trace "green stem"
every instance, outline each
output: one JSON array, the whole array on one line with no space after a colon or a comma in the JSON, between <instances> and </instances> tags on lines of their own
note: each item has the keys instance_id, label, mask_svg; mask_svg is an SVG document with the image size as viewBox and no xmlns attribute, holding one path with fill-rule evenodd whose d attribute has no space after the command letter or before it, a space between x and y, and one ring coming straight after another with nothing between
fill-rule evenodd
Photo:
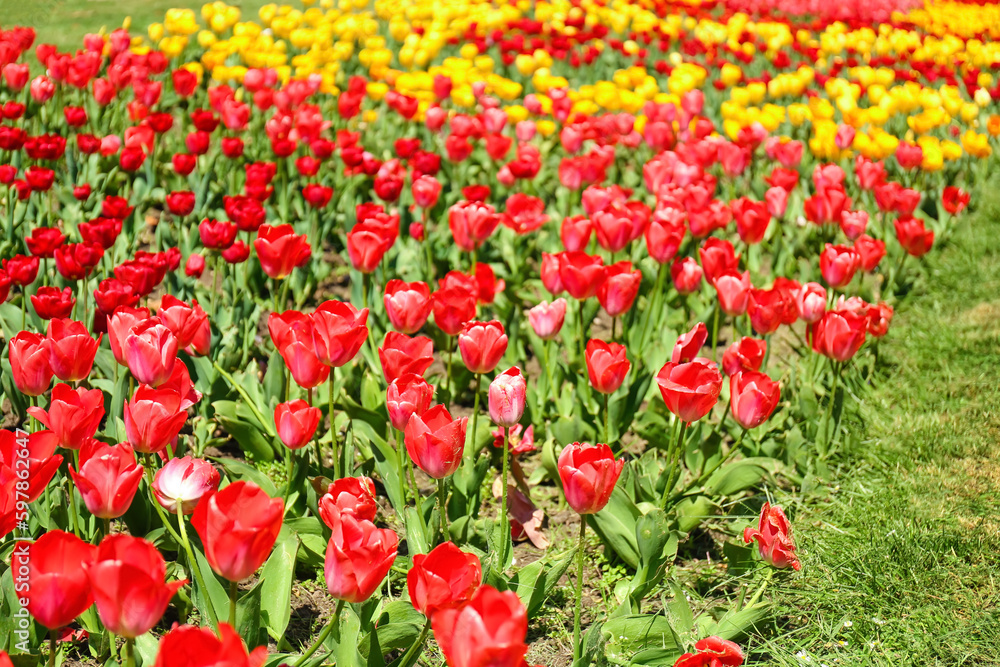
<instances>
[{"instance_id":1,"label":"green stem","mask_svg":"<svg viewBox=\"0 0 1000 667\"><path fill-rule=\"evenodd\" d=\"M840 379L842 372L842 364L834 362L831 364L834 372L834 379L824 421L823 420L824 429L828 426L833 414L833 410Z\"/></svg>"},{"instance_id":2,"label":"green stem","mask_svg":"<svg viewBox=\"0 0 1000 667\"><path fill-rule=\"evenodd\" d=\"M110 536L111 532L111 518L104 518L103 521L104 537Z\"/></svg>"},{"instance_id":3,"label":"green stem","mask_svg":"<svg viewBox=\"0 0 1000 667\"><path fill-rule=\"evenodd\" d=\"M584 318L584 303L582 300L578 302L578 318L580 341L580 361L581 365L586 365L586 338Z\"/></svg>"},{"instance_id":4,"label":"green stem","mask_svg":"<svg viewBox=\"0 0 1000 667\"><path fill-rule=\"evenodd\" d=\"M217 283L223 260L221 254L217 254L213 275L212 290L210 302L212 317L214 321L217 317L216 308L216 297L218 289Z\"/></svg>"},{"instance_id":5,"label":"green stem","mask_svg":"<svg viewBox=\"0 0 1000 667\"><path fill-rule=\"evenodd\" d=\"M50 630L49 637L49 646L48 667L54 667L56 663L56 655L57 651L56 634L56 630Z\"/></svg>"},{"instance_id":6,"label":"green stem","mask_svg":"<svg viewBox=\"0 0 1000 667\"><path fill-rule=\"evenodd\" d=\"M605 443L610 446L609 429L609 395L605 393L603 395L604 429Z\"/></svg>"},{"instance_id":7,"label":"green stem","mask_svg":"<svg viewBox=\"0 0 1000 667\"><path fill-rule=\"evenodd\" d=\"M683 457L685 437L689 424L681 419L678 437L671 450L669 463L670 463L669 473L664 491L663 499L665 504L670 493L680 476L680 464Z\"/></svg>"},{"instance_id":8,"label":"green stem","mask_svg":"<svg viewBox=\"0 0 1000 667\"><path fill-rule=\"evenodd\" d=\"M474 460L477 452L473 451L476 444L477 427L480 405L480 395L482 374L476 373L476 383L472 421L472 427L470 436L467 440L466 447L466 455L470 460Z\"/></svg>"},{"instance_id":9,"label":"green stem","mask_svg":"<svg viewBox=\"0 0 1000 667\"><path fill-rule=\"evenodd\" d=\"M447 492L444 479L437 479L437 491L439 507L439 527L442 537L442 542L446 542L450 540L447 512Z\"/></svg>"},{"instance_id":10,"label":"green stem","mask_svg":"<svg viewBox=\"0 0 1000 667\"><path fill-rule=\"evenodd\" d=\"M339 637L339 630L340 618L344 604L344 600L338 600L333 617L314 642L295 664L295 667L300 667L320 648L332 631L337 628Z\"/></svg>"},{"instance_id":11,"label":"green stem","mask_svg":"<svg viewBox=\"0 0 1000 667\"><path fill-rule=\"evenodd\" d=\"M404 510L407 505L406 482L406 476L405 472L407 455L404 444L402 431L397 431L397 471L399 478L399 490L401 506L396 510L402 520Z\"/></svg>"},{"instance_id":12,"label":"green stem","mask_svg":"<svg viewBox=\"0 0 1000 667\"><path fill-rule=\"evenodd\" d=\"M229 625L235 629L236 627L236 615L238 591L238 582L232 580L229 587L229 598L230 602L229 611Z\"/></svg>"},{"instance_id":13,"label":"green stem","mask_svg":"<svg viewBox=\"0 0 1000 667\"><path fill-rule=\"evenodd\" d=\"M75 494L76 488L70 477L70 482L68 486L68 490L70 498L70 506L73 522L73 529L74 533L77 537L81 537L81 532L79 524L78 511L78 507ZM79 454L78 450L73 450L74 466L77 471L79 471Z\"/></svg>"},{"instance_id":14,"label":"green stem","mask_svg":"<svg viewBox=\"0 0 1000 667\"><path fill-rule=\"evenodd\" d=\"M298 462L296 456L296 451L293 449L287 449L285 458L286 460L286 467L287 481L284 495L285 513L289 511L289 499L291 495L293 483L295 476L295 472Z\"/></svg>"},{"instance_id":15,"label":"green stem","mask_svg":"<svg viewBox=\"0 0 1000 667\"><path fill-rule=\"evenodd\" d=\"M577 557L577 570L576 593L574 620L574 644L573 648L574 656L574 664L577 664L582 655L581 628L582 602L582 594L585 554L585 550L586 516L581 515Z\"/></svg>"},{"instance_id":16,"label":"green stem","mask_svg":"<svg viewBox=\"0 0 1000 667\"><path fill-rule=\"evenodd\" d=\"M180 541L186 553L191 571L203 596L204 596L206 609L212 627L217 630L219 623L214 606L209 595L208 589L199 565L187 535L182 503L177 502L177 515L180 531L181 540Z\"/></svg>"},{"instance_id":17,"label":"green stem","mask_svg":"<svg viewBox=\"0 0 1000 667\"><path fill-rule=\"evenodd\" d=\"M546 340L542 343L543 362L545 369L546 377L549 384L549 393L555 398L557 389L553 377L549 357L549 345L550 341Z\"/></svg>"},{"instance_id":18,"label":"green stem","mask_svg":"<svg viewBox=\"0 0 1000 667\"><path fill-rule=\"evenodd\" d=\"M410 478L419 522L424 536L427 537L427 526L423 511L423 499L416 481L415 466L410 465Z\"/></svg>"},{"instance_id":19,"label":"green stem","mask_svg":"<svg viewBox=\"0 0 1000 667\"><path fill-rule=\"evenodd\" d=\"M417 660L422 652L428 635L431 628L431 620L428 618L418 638L410 647L400 660L397 667L411 667Z\"/></svg>"},{"instance_id":20,"label":"green stem","mask_svg":"<svg viewBox=\"0 0 1000 667\"><path fill-rule=\"evenodd\" d=\"M150 496L150 500L152 505L159 516L164 527L171 535L177 543L182 543L182 538L172 527L164 510L157 500L153 488L153 480L152 467L150 464L150 455L146 453L145 460L144 471Z\"/></svg>"},{"instance_id":21,"label":"green stem","mask_svg":"<svg viewBox=\"0 0 1000 667\"><path fill-rule=\"evenodd\" d=\"M456 338L449 335L448 357L446 371L445 385L447 398L446 407L450 410L452 395L452 385L451 380L453 355Z\"/></svg>"},{"instance_id":22,"label":"green stem","mask_svg":"<svg viewBox=\"0 0 1000 667\"><path fill-rule=\"evenodd\" d=\"M335 425L335 404L336 388L335 383L336 369L331 367L328 379L328 387L329 391L328 404L333 462L333 468L334 480L340 479L340 464L338 452L338 434Z\"/></svg>"},{"instance_id":23,"label":"green stem","mask_svg":"<svg viewBox=\"0 0 1000 667\"><path fill-rule=\"evenodd\" d=\"M509 451L508 447L509 437L509 429L503 426L503 446L501 451L502 461L502 493L500 515L501 552L500 566L502 571L505 567L508 556L507 550L510 539L510 532L507 517L507 503L509 468Z\"/></svg>"},{"instance_id":24,"label":"green stem","mask_svg":"<svg viewBox=\"0 0 1000 667\"><path fill-rule=\"evenodd\" d=\"M126 655L124 667L134 667L135 663L134 656L134 644L135 640L132 638L127 638L125 644L125 651Z\"/></svg>"},{"instance_id":25,"label":"green stem","mask_svg":"<svg viewBox=\"0 0 1000 667\"><path fill-rule=\"evenodd\" d=\"M715 306L714 313L711 344L712 360L716 362L717 356L717 350L718 332L721 307L717 305Z\"/></svg>"}]
</instances>

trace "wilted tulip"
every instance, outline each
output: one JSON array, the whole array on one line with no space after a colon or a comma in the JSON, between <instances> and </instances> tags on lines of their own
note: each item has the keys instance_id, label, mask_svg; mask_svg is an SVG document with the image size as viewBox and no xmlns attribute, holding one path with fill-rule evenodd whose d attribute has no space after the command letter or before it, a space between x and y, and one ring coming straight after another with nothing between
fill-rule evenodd
<instances>
[{"instance_id":1,"label":"wilted tulip","mask_svg":"<svg viewBox=\"0 0 1000 667\"><path fill-rule=\"evenodd\" d=\"M746 543L757 541L760 555L764 561L780 569L790 567L796 570L801 570L801 565L795 553L796 548L791 536L790 523L781 508L765 503L761 511L757 528L747 527L744 531L743 538Z\"/></svg>"}]
</instances>

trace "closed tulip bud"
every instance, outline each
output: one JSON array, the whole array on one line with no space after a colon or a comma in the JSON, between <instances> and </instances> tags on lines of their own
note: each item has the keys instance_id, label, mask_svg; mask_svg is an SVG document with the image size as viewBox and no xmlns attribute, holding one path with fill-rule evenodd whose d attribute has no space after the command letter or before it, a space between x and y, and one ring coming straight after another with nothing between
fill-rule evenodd
<instances>
[{"instance_id":1,"label":"closed tulip bud","mask_svg":"<svg viewBox=\"0 0 1000 667\"><path fill-rule=\"evenodd\" d=\"M284 501L270 497L259 487L251 482L237 481L217 492L203 497L195 509L191 522L204 544L206 557L214 572L231 582L237 582L248 578L263 564L270 554L282 525L284 510Z\"/></svg>"},{"instance_id":2,"label":"closed tulip bud","mask_svg":"<svg viewBox=\"0 0 1000 667\"><path fill-rule=\"evenodd\" d=\"M71 388L68 384L57 384L53 389L47 410L35 406L27 408L29 414L57 435L59 446L68 449L78 450L94 436L104 415L104 395L100 389Z\"/></svg>"},{"instance_id":3,"label":"closed tulip bud","mask_svg":"<svg viewBox=\"0 0 1000 667\"><path fill-rule=\"evenodd\" d=\"M413 181L411 188L415 203L419 207L425 209L429 209L434 207L438 200L442 187L441 183L433 176L425 175L421 175Z\"/></svg>"},{"instance_id":4,"label":"closed tulip bud","mask_svg":"<svg viewBox=\"0 0 1000 667\"><path fill-rule=\"evenodd\" d=\"M122 344L122 351L129 370L138 382L156 387L169 379L174 367L178 346L176 336L157 318L150 318L137 324L130 329Z\"/></svg>"},{"instance_id":5,"label":"closed tulip bud","mask_svg":"<svg viewBox=\"0 0 1000 667\"><path fill-rule=\"evenodd\" d=\"M176 514L179 506L183 514L192 514L200 500L205 496L215 492L218 488L220 480L219 472L208 461L186 456L169 460L155 474L153 485L153 492L158 503L170 513Z\"/></svg>"},{"instance_id":6,"label":"closed tulip bud","mask_svg":"<svg viewBox=\"0 0 1000 667\"><path fill-rule=\"evenodd\" d=\"M698 353L704 345L708 336L707 326L703 323L699 322L688 332L679 336L672 351L671 360L672 363L686 363L691 361L698 357Z\"/></svg>"},{"instance_id":7,"label":"closed tulip bud","mask_svg":"<svg viewBox=\"0 0 1000 667\"><path fill-rule=\"evenodd\" d=\"M126 402L124 409L124 420L127 437L134 450L145 454L161 452L178 435L186 420L188 414L181 407L181 396L173 389L154 389L146 385L140 385L130 401Z\"/></svg>"},{"instance_id":8,"label":"closed tulip bud","mask_svg":"<svg viewBox=\"0 0 1000 667\"><path fill-rule=\"evenodd\" d=\"M767 341L747 337L743 337L729 346L723 354L722 362L723 372L730 377L742 370L758 371L763 362L767 347Z\"/></svg>"},{"instance_id":9,"label":"closed tulip bud","mask_svg":"<svg viewBox=\"0 0 1000 667\"><path fill-rule=\"evenodd\" d=\"M451 542L445 542L432 550L427 554L414 554L413 565L407 573L407 586L410 600L414 607L428 618L432 618L438 611L458 606L470 599L480 585L482 578L482 568L478 557L474 554L464 552Z\"/></svg>"},{"instance_id":10,"label":"closed tulip bud","mask_svg":"<svg viewBox=\"0 0 1000 667\"><path fill-rule=\"evenodd\" d=\"M528 312L529 322L537 335L544 340L550 340L559 334L564 323L566 314L567 304L566 300L561 297L551 302L542 302L532 308Z\"/></svg>"},{"instance_id":11,"label":"closed tulip bud","mask_svg":"<svg viewBox=\"0 0 1000 667\"><path fill-rule=\"evenodd\" d=\"M581 252L565 252L560 254L558 266L559 278L563 287L577 300L584 300L596 295L604 276L604 269L603 260L598 256L591 256Z\"/></svg>"},{"instance_id":12,"label":"closed tulip bud","mask_svg":"<svg viewBox=\"0 0 1000 667\"><path fill-rule=\"evenodd\" d=\"M637 296L642 280L642 273L638 270L632 270L631 261L622 261L605 268L604 278L599 287L597 293L598 300L610 317L615 318L625 314L632 306Z\"/></svg>"},{"instance_id":13,"label":"closed tulip bud","mask_svg":"<svg viewBox=\"0 0 1000 667\"><path fill-rule=\"evenodd\" d=\"M369 477L352 477L337 479L329 485L327 491L318 501L319 517L332 530L343 515L350 515L358 520L374 521L378 508L374 483Z\"/></svg>"},{"instance_id":14,"label":"closed tulip bud","mask_svg":"<svg viewBox=\"0 0 1000 667\"><path fill-rule=\"evenodd\" d=\"M603 509L608 502L624 466L624 461L615 459L613 453L607 444L598 444L594 445L573 443L563 449L558 460L558 470L567 502L573 510L582 515L595 514Z\"/></svg>"},{"instance_id":15,"label":"closed tulip bud","mask_svg":"<svg viewBox=\"0 0 1000 667\"><path fill-rule=\"evenodd\" d=\"M386 285L383 301L387 315L394 328L405 334L413 334L421 329L431 313L432 305L429 285L423 282L416 282L408 283L398 279L392 279Z\"/></svg>"},{"instance_id":16,"label":"closed tulip bud","mask_svg":"<svg viewBox=\"0 0 1000 667\"><path fill-rule=\"evenodd\" d=\"M749 305L749 300L752 287L748 270L742 273L733 272L718 276L713 284L716 290L721 310L728 315L735 317L745 314Z\"/></svg>"},{"instance_id":17,"label":"closed tulip bud","mask_svg":"<svg viewBox=\"0 0 1000 667\"><path fill-rule=\"evenodd\" d=\"M412 414L422 415L429 409L433 397L434 387L426 382L425 378L413 373L405 373L391 381L387 390L386 405L389 416L390 422L395 429L403 432Z\"/></svg>"},{"instance_id":18,"label":"closed tulip bud","mask_svg":"<svg viewBox=\"0 0 1000 667\"><path fill-rule=\"evenodd\" d=\"M526 381L519 368L512 367L495 378L490 384L488 393L490 418L493 422L502 427L511 427L517 424L523 416L526 400Z\"/></svg>"},{"instance_id":19,"label":"closed tulip bud","mask_svg":"<svg viewBox=\"0 0 1000 667\"><path fill-rule=\"evenodd\" d=\"M352 304L329 299L319 306L311 316L313 327L313 341L317 357L321 363L332 368L340 367L351 361L358 353L368 334L367 320L369 312L367 308L358 311Z\"/></svg>"},{"instance_id":20,"label":"closed tulip bud","mask_svg":"<svg viewBox=\"0 0 1000 667\"><path fill-rule=\"evenodd\" d=\"M310 406L305 400L297 399L293 401L278 404L274 411L274 419L278 435L283 444L290 449L299 449L309 444L312 440L322 416L319 408Z\"/></svg>"},{"instance_id":21,"label":"closed tulip bud","mask_svg":"<svg viewBox=\"0 0 1000 667\"><path fill-rule=\"evenodd\" d=\"M268 655L266 646L260 646L248 654L245 645L237 632L225 622L219 624L218 635L210 629L188 625L175 627L165 634L159 644L154 667L208 667L212 665L229 665L233 667L263 667Z\"/></svg>"},{"instance_id":22,"label":"closed tulip bud","mask_svg":"<svg viewBox=\"0 0 1000 667\"><path fill-rule=\"evenodd\" d=\"M894 222L894 227L899 243L910 256L920 257L926 254L933 246L935 235L934 231L925 228L924 222L920 219L908 215L897 218Z\"/></svg>"},{"instance_id":23,"label":"closed tulip bud","mask_svg":"<svg viewBox=\"0 0 1000 667\"><path fill-rule=\"evenodd\" d=\"M699 358L689 363L676 364L670 362L666 363L655 378L667 408L685 422L689 424L706 416L716 404L722 387L722 376L714 362Z\"/></svg>"},{"instance_id":24,"label":"closed tulip bud","mask_svg":"<svg viewBox=\"0 0 1000 667\"><path fill-rule=\"evenodd\" d=\"M153 544L143 539L123 534L105 536L98 548L96 559L87 566L86 571L91 583L98 614L103 624L110 632L128 639L133 639L147 632L160 621L170 600L179 588L187 583L187 579L166 583L166 562Z\"/></svg>"},{"instance_id":25,"label":"closed tulip bud","mask_svg":"<svg viewBox=\"0 0 1000 667\"><path fill-rule=\"evenodd\" d=\"M432 296L432 307L435 323L443 332L450 336L456 336L461 332L466 323L472 320L476 314L477 299L475 291L467 289L457 284L437 290Z\"/></svg>"},{"instance_id":26,"label":"closed tulip bud","mask_svg":"<svg viewBox=\"0 0 1000 667\"><path fill-rule=\"evenodd\" d=\"M41 286L29 297L36 313L41 319L48 320L68 318L76 302L72 288L68 287L61 290L53 286Z\"/></svg>"},{"instance_id":27,"label":"closed tulip bud","mask_svg":"<svg viewBox=\"0 0 1000 667\"><path fill-rule=\"evenodd\" d=\"M124 353L124 343L125 339L136 325L151 318L149 310L145 308L135 308L127 306L118 306L108 320L109 343L115 359L118 364L123 366L127 365Z\"/></svg>"},{"instance_id":28,"label":"closed tulip bud","mask_svg":"<svg viewBox=\"0 0 1000 667\"><path fill-rule=\"evenodd\" d=\"M706 240L704 244L698 251L705 278L711 283L715 282L717 278L732 272L738 272L740 256L736 254L734 248L730 242L712 237Z\"/></svg>"},{"instance_id":29,"label":"closed tulip bud","mask_svg":"<svg viewBox=\"0 0 1000 667\"><path fill-rule=\"evenodd\" d=\"M49 322L46 339L50 357L50 365L54 374L60 379L67 382L75 382L86 378L90 374L102 335L95 341L82 323L66 319L54 319Z\"/></svg>"},{"instance_id":30,"label":"closed tulip bud","mask_svg":"<svg viewBox=\"0 0 1000 667\"><path fill-rule=\"evenodd\" d=\"M185 265L185 275L194 278L199 278L203 275L205 267L205 259L203 255L194 252L193 254L189 255Z\"/></svg>"},{"instance_id":31,"label":"closed tulip bud","mask_svg":"<svg viewBox=\"0 0 1000 667\"><path fill-rule=\"evenodd\" d=\"M757 542L760 555L764 561L780 569L790 567L796 570L801 570L801 565L795 553L796 547L791 535L790 523L781 508L765 503L761 511L757 529L749 526L744 530L743 538L746 543Z\"/></svg>"},{"instance_id":32,"label":"closed tulip bud","mask_svg":"<svg viewBox=\"0 0 1000 667\"><path fill-rule=\"evenodd\" d=\"M587 216L583 215L572 216L565 218L561 224L560 231L560 237L565 249L572 252L584 251L589 243L593 232L593 224Z\"/></svg>"},{"instance_id":33,"label":"closed tulip bud","mask_svg":"<svg viewBox=\"0 0 1000 667\"><path fill-rule=\"evenodd\" d=\"M494 207L488 204L463 200L452 206L449 210L449 225L457 246L467 252L475 251L493 232L500 223L500 218L496 213Z\"/></svg>"},{"instance_id":34,"label":"closed tulip bud","mask_svg":"<svg viewBox=\"0 0 1000 667\"><path fill-rule=\"evenodd\" d=\"M466 437L467 418L454 419L443 404L431 408L422 415L412 414L404 430L404 441L408 453L415 464L432 478L442 479L454 473L461 463Z\"/></svg>"},{"instance_id":35,"label":"closed tulip bud","mask_svg":"<svg viewBox=\"0 0 1000 667\"><path fill-rule=\"evenodd\" d=\"M843 288L852 281L856 272L860 266L860 256L852 247L839 245L826 244L824 249L820 256L820 268L823 278L832 288Z\"/></svg>"},{"instance_id":36,"label":"closed tulip bud","mask_svg":"<svg viewBox=\"0 0 1000 667\"><path fill-rule=\"evenodd\" d=\"M789 194L788 190L781 187L771 187L765 193L765 203L767 207L767 212L774 218L782 218L786 212Z\"/></svg>"},{"instance_id":37,"label":"closed tulip bud","mask_svg":"<svg viewBox=\"0 0 1000 667\"><path fill-rule=\"evenodd\" d=\"M26 608L33 618L46 628L56 630L67 626L93 604L93 589L85 569L96 559L98 548L85 542L74 535L58 530L50 530L28 547L27 554L18 557L22 565L26 565L28 569L26 585L22 594L27 600Z\"/></svg>"},{"instance_id":38,"label":"closed tulip bud","mask_svg":"<svg viewBox=\"0 0 1000 667\"><path fill-rule=\"evenodd\" d=\"M886 254L886 247L884 241L875 239L865 234L863 234L854 241L854 248L861 258L861 266L864 271L869 273L875 270Z\"/></svg>"},{"instance_id":39,"label":"closed tulip bud","mask_svg":"<svg viewBox=\"0 0 1000 667\"><path fill-rule=\"evenodd\" d=\"M769 290L751 289L748 304L747 310L753 330L760 335L764 335L772 333L778 329L782 322L783 309L785 304L784 295L780 290L773 289Z\"/></svg>"},{"instance_id":40,"label":"closed tulip bud","mask_svg":"<svg viewBox=\"0 0 1000 667\"><path fill-rule=\"evenodd\" d=\"M45 338L39 334L27 331L21 331L10 340L8 351L13 381L19 392L28 396L38 396L48 391L53 375L50 360L48 345Z\"/></svg>"},{"instance_id":41,"label":"closed tulip bud","mask_svg":"<svg viewBox=\"0 0 1000 667\"><path fill-rule=\"evenodd\" d=\"M736 223L738 234L743 242L749 244L759 243L763 240L771 220L771 215L768 211L766 203L753 201L746 197L742 197L732 202L731 207Z\"/></svg>"},{"instance_id":42,"label":"closed tulip bud","mask_svg":"<svg viewBox=\"0 0 1000 667\"><path fill-rule=\"evenodd\" d=\"M630 369L630 363L626 357L626 348L622 345L614 342L608 343L597 339L593 339L587 342L585 356L589 378L592 387L597 391L603 394L612 394L620 387Z\"/></svg>"},{"instance_id":43,"label":"closed tulip bud","mask_svg":"<svg viewBox=\"0 0 1000 667\"><path fill-rule=\"evenodd\" d=\"M96 440L89 440L81 449L79 470L70 468L69 472L89 511L98 518L109 519L120 517L128 511L137 490L143 474L144 468L136 462L135 454L129 444L108 445Z\"/></svg>"},{"instance_id":44,"label":"closed tulip bud","mask_svg":"<svg viewBox=\"0 0 1000 667\"><path fill-rule=\"evenodd\" d=\"M658 264L664 264L674 259L687 233L687 227L684 219L686 215L683 210L673 209L665 209L655 214L645 232L646 245L650 255ZM667 213L671 211L678 211L675 213Z\"/></svg>"},{"instance_id":45,"label":"closed tulip bud","mask_svg":"<svg viewBox=\"0 0 1000 667\"><path fill-rule=\"evenodd\" d=\"M349 514L343 514L332 529L332 535L327 547L324 570L328 591L336 599L354 603L365 602L377 590L389 572L397 554L398 536L391 530L377 528L371 521L357 519Z\"/></svg>"},{"instance_id":46,"label":"closed tulip bud","mask_svg":"<svg viewBox=\"0 0 1000 667\"><path fill-rule=\"evenodd\" d=\"M477 374L488 373L495 369L506 350L508 340L501 323L495 320L488 322L470 322L465 325L458 337L458 346L464 363L470 372Z\"/></svg>"},{"instance_id":47,"label":"closed tulip bud","mask_svg":"<svg viewBox=\"0 0 1000 667\"><path fill-rule=\"evenodd\" d=\"M800 319L807 323L811 324L819 320L826 311L827 293L826 289L821 285L814 282L804 284L797 292L795 298L796 308Z\"/></svg>"},{"instance_id":48,"label":"closed tulip bud","mask_svg":"<svg viewBox=\"0 0 1000 667\"><path fill-rule=\"evenodd\" d=\"M302 266L308 262L311 256L311 247L305 235L295 235L292 225L280 225L276 226L264 225L258 229L258 237L254 242L254 247L264 273L274 279L281 279L287 277L294 268Z\"/></svg>"},{"instance_id":49,"label":"closed tulip bud","mask_svg":"<svg viewBox=\"0 0 1000 667\"><path fill-rule=\"evenodd\" d=\"M770 417L776 407L780 397L780 386L765 374L749 370L740 370L730 377L731 410L734 418L743 428L749 429L756 428Z\"/></svg>"},{"instance_id":50,"label":"closed tulip bud","mask_svg":"<svg viewBox=\"0 0 1000 667\"><path fill-rule=\"evenodd\" d=\"M309 389L317 387L329 378L330 368L321 363L316 353L313 334L313 321L309 316L297 311L288 311L282 314L272 313L267 320L270 337L281 355L292 377L300 387Z\"/></svg>"},{"instance_id":51,"label":"closed tulip bud","mask_svg":"<svg viewBox=\"0 0 1000 667\"><path fill-rule=\"evenodd\" d=\"M491 665L515 667L526 664L524 660L528 647L525 642L528 626L527 612L519 597L512 591L501 592L488 585L481 585L465 604L438 610L431 618L435 638L450 667L483 667Z\"/></svg>"},{"instance_id":52,"label":"closed tulip bud","mask_svg":"<svg viewBox=\"0 0 1000 667\"><path fill-rule=\"evenodd\" d=\"M676 259L671 266L671 277L675 288L680 294L685 295L690 294L698 290L701 284L703 275L703 270L693 258L687 257Z\"/></svg>"},{"instance_id":53,"label":"closed tulip bud","mask_svg":"<svg viewBox=\"0 0 1000 667\"><path fill-rule=\"evenodd\" d=\"M819 320L809 326L807 333L814 351L836 361L845 362L852 358L864 343L868 324L868 319L866 315L852 312L848 310L826 311Z\"/></svg>"}]
</instances>

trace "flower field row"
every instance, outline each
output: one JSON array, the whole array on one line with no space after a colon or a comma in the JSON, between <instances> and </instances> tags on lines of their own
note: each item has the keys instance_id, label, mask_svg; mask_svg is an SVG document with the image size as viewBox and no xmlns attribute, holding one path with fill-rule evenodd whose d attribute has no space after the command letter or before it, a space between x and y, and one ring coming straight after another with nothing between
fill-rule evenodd
<instances>
[{"instance_id":1,"label":"flower field row","mask_svg":"<svg viewBox=\"0 0 1000 667\"><path fill-rule=\"evenodd\" d=\"M707 1L446 2L321 0L300 7L266 5L255 19L222 2L168 11L162 23L84 36L79 51L64 54L28 27L0 30L0 303L2 430L0 444L0 665L68 662L175 667L202 665L414 665L442 659L451 667L609 664L742 665L773 610L766 592L802 568L787 513L767 500L770 487L807 491L830 476L830 463L857 445L858 395L881 375L878 346L922 270L922 257L946 239L991 175L1000 129L996 6L958 1L844 3ZM725 562L727 583L711 594L686 588L673 567L699 538L713 542L710 557ZM572 616L572 638L560 645L536 631L543 615ZM600 597L588 553L620 574ZM323 588L319 611L300 602L315 581Z\"/></svg>"}]
</instances>

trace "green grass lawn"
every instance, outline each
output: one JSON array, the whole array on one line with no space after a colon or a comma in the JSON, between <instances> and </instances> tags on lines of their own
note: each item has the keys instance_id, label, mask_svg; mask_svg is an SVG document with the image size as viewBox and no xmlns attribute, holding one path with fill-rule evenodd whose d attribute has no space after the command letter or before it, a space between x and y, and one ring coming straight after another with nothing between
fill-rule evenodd
<instances>
[{"instance_id":1,"label":"green grass lawn","mask_svg":"<svg viewBox=\"0 0 1000 667\"><path fill-rule=\"evenodd\" d=\"M1000 237L1000 201L995 188L982 188L984 200L943 251L929 254L928 270L900 315L883 347L888 366L880 386L864 398L865 449L836 473L827 500L808 499L797 508L795 496L782 499L793 506L796 535L803 554L803 569L777 597L784 621L762 649L769 657L762 664L807 666L860 665L1000 665L1000 586L996 561L1000 548L1000 396L1000 249L989 241Z\"/></svg>"},{"instance_id":2,"label":"green grass lawn","mask_svg":"<svg viewBox=\"0 0 1000 667\"><path fill-rule=\"evenodd\" d=\"M133 34L145 34L146 25L162 20L166 11L171 8L191 8L198 12L204 3L193 0L138 0L130 2L111 0L0 0L0 25L7 27L15 25L27 25L36 28L38 35L36 43L53 43L62 51L74 51L82 46L82 39L85 34L99 31L103 28L108 31L120 27L126 16L131 16ZM258 8L266 4L267 0L231 0L228 4L241 7L244 19L256 19Z\"/></svg>"}]
</instances>

